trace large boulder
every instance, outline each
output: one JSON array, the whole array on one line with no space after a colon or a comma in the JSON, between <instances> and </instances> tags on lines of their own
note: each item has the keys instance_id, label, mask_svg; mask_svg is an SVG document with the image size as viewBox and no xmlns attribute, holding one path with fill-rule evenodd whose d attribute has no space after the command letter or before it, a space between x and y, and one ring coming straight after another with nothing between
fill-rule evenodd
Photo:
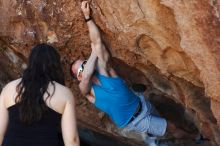
<instances>
[{"instance_id":1,"label":"large boulder","mask_svg":"<svg viewBox=\"0 0 220 146\"><path fill-rule=\"evenodd\" d=\"M220 56L220 0L113 0L91 0L92 13L93 18L102 31L103 39L107 47L111 50L116 70L131 86L134 83L141 83L147 85L147 89L145 94L155 105L161 115L189 134L199 132L212 141L212 145L220 145ZM74 60L81 58L87 58L91 50L87 27L80 9L81 0L64 0L60 1L48 0L0 0L0 56L5 58L0 60L1 69L0 82L1 87L10 80L18 77L25 66L27 57L31 49L35 44L42 43L48 43L56 47L62 57L62 61L65 72L67 85L72 89L77 101L77 109L79 125L95 130L104 134L109 134L120 137L125 136L120 130L115 127L103 113L97 110L82 97L77 86L77 82L70 77L69 70L69 64ZM172 137L172 132L164 137ZM131 135L139 141L140 137ZM8 59L8 63L3 60Z\"/></svg>"}]
</instances>

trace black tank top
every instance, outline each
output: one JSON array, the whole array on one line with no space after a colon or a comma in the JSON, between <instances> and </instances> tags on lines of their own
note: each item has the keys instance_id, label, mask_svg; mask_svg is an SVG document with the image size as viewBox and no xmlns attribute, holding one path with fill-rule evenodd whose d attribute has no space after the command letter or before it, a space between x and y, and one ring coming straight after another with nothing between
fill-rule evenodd
<instances>
[{"instance_id":1,"label":"black tank top","mask_svg":"<svg viewBox=\"0 0 220 146\"><path fill-rule=\"evenodd\" d=\"M59 135L58 128L59 130L62 115L60 114L48 107L48 109L41 120L30 125L23 124L20 120L19 117L19 110L17 105L14 105L8 108L9 114L9 120L7 129L3 142L2 146L60 146L61 142Z\"/></svg>"}]
</instances>

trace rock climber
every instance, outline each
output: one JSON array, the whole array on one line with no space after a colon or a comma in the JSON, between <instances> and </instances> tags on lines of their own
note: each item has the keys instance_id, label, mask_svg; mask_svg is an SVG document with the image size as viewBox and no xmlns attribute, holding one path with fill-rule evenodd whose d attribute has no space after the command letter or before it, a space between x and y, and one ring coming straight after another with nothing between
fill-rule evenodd
<instances>
[{"instance_id":1,"label":"rock climber","mask_svg":"<svg viewBox=\"0 0 220 146\"><path fill-rule=\"evenodd\" d=\"M108 51L102 41L99 29L94 22L90 14L90 7L88 1L83 1L81 5L82 10L89 30L89 34L91 41L91 45L92 51L90 57L86 60L78 60L72 63L71 68L72 74L80 81L79 86L81 93L92 103L99 109L106 113L111 119L115 124L118 128L124 128L142 133L148 133L155 136L162 136L165 134L167 123L165 119L160 117L151 115L144 99L143 96L137 96L132 90L128 88L124 80L118 76L116 72L110 65L110 55Z\"/></svg>"}]
</instances>

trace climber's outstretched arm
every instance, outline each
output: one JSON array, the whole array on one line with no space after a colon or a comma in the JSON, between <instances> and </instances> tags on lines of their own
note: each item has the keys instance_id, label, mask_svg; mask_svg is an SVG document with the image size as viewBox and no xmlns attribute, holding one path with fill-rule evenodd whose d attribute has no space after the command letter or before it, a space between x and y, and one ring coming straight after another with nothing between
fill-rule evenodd
<instances>
[{"instance_id":1,"label":"climber's outstretched arm","mask_svg":"<svg viewBox=\"0 0 220 146\"><path fill-rule=\"evenodd\" d=\"M84 67L84 71L82 72L82 76L79 86L80 89L82 94L85 95L86 95L90 92L92 84L92 77L96 68L97 56L94 51L93 49L92 52Z\"/></svg>"},{"instance_id":2,"label":"climber's outstretched arm","mask_svg":"<svg viewBox=\"0 0 220 146\"><path fill-rule=\"evenodd\" d=\"M98 58L98 65L102 67L107 68L107 64L109 59L109 53L106 49L102 41L101 37L100 32L97 26L91 18L90 13L91 10L90 9L89 2L87 1L83 1L81 7L82 10L85 17L86 22L87 20L87 24L89 31L89 35L91 40L91 44L94 49L95 49L95 53L97 54Z\"/></svg>"}]
</instances>

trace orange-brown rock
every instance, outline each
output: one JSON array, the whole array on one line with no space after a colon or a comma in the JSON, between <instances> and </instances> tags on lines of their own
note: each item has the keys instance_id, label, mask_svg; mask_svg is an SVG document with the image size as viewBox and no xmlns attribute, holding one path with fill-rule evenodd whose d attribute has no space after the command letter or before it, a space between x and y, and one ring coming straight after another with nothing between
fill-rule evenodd
<instances>
[{"instance_id":1,"label":"orange-brown rock","mask_svg":"<svg viewBox=\"0 0 220 146\"><path fill-rule=\"evenodd\" d=\"M220 0L113 0L92 0L93 18L101 29L105 43L111 51L114 58L115 67L121 76L123 76L130 86L133 83L142 83L148 86L147 90L145 94L155 105L159 109L160 113L183 130L189 133L200 131L204 136L212 141L213 145L220 145L220 53ZM10 79L17 77L19 70L21 66L25 67L25 61L32 46L38 43L46 42L51 44L57 48L62 56L62 60L66 75L66 80L77 98L77 107L79 124L106 134L107 133L118 136L122 135L111 122L83 98L80 94L77 85L77 81L72 80L69 73L69 65L71 61L80 58L87 58L90 52L90 41L88 35L88 31L81 12L80 7L81 0L0 0L0 49L0 54L9 59L14 66L14 70L9 70L9 64L1 66L1 85ZM10 77L6 76L6 72L15 73L17 76ZM15 55L5 55L12 51ZM15 60L12 56L17 56L17 63ZM0 64L4 64L4 60L0 60Z\"/></svg>"}]
</instances>

